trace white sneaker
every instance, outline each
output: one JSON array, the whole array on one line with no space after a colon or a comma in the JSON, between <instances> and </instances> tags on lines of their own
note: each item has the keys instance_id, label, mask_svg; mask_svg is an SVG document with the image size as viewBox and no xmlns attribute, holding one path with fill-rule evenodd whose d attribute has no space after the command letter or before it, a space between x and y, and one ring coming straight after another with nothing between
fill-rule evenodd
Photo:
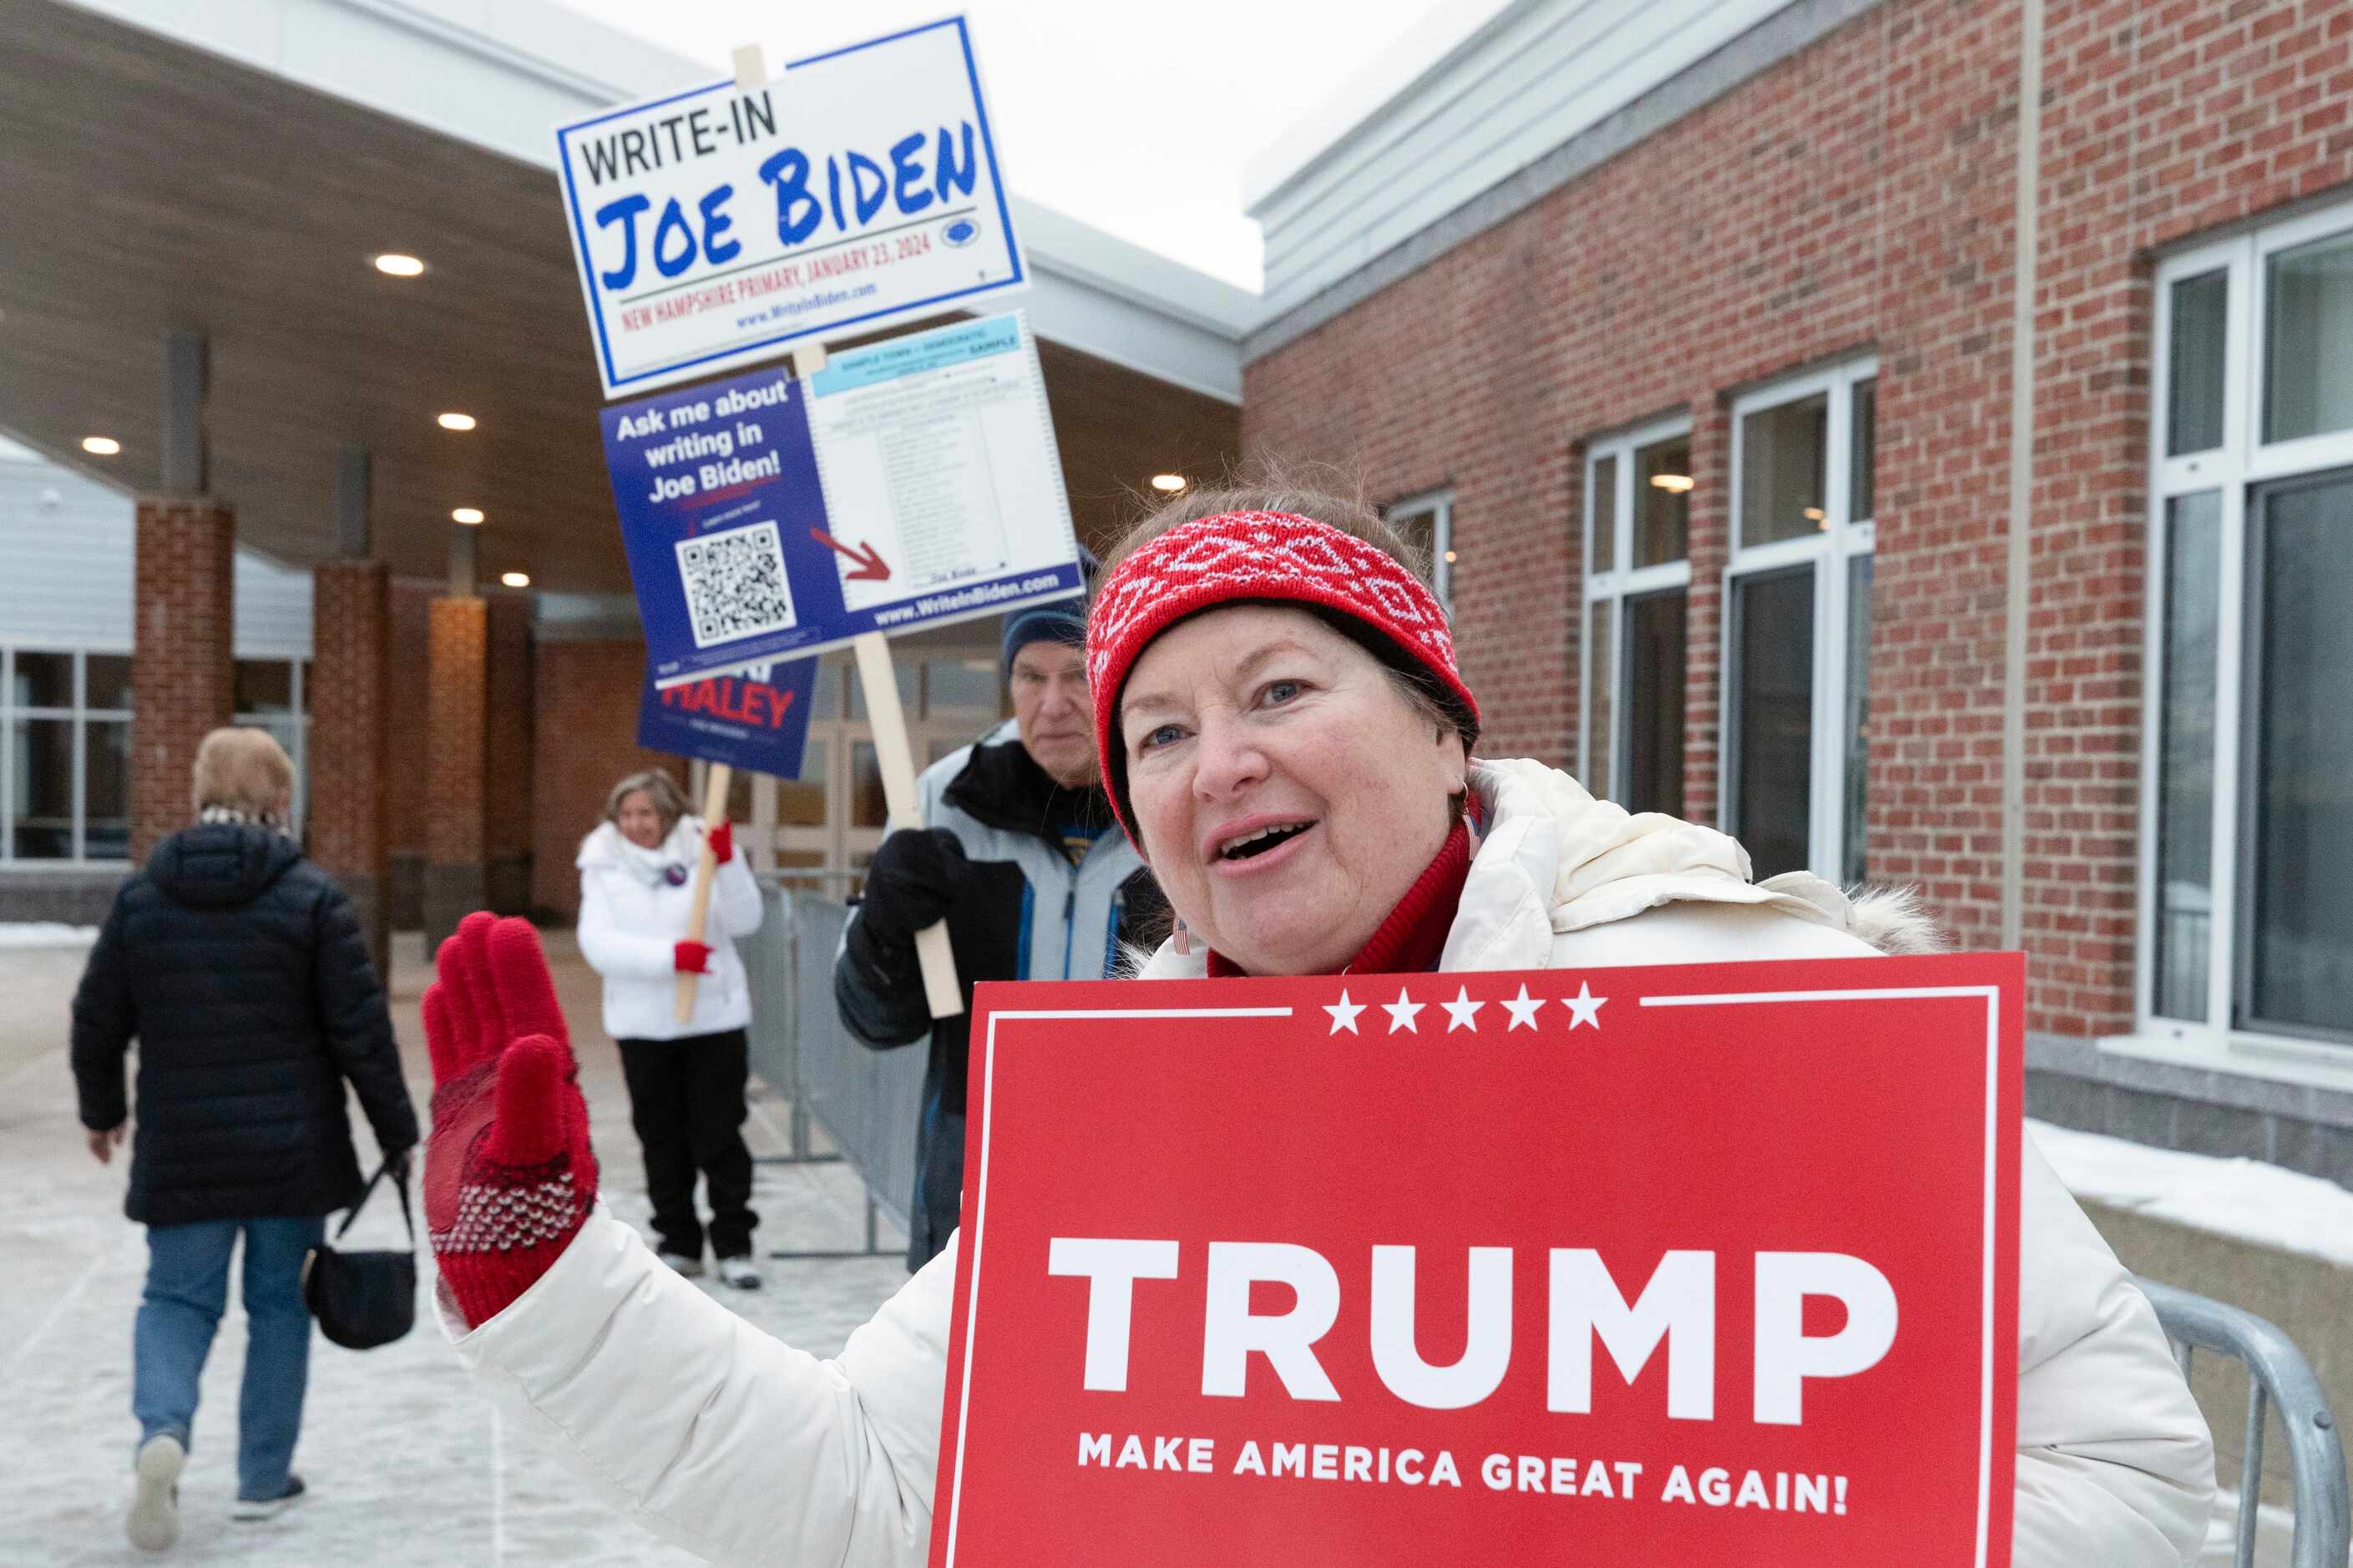
<instances>
[{"instance_id":1,"label":"white sneaker","mask_svg":"<svg viewBox=\"0 0 2353 1568\"><path fill-rule=\"evenodd\" d=\"M175 1543L178 1533L177 1483L186 1457L181 1439L166 1432L147 1439L139 1448L135 1461L136 1492L126 1522L126 1531L132 1545L147 1552L163 1552Z\"/></svg>"},{"instance_id":2,"label":"white sneaker","mask_svg":"<svg viewBox=\"0 0 2353 1568\"><path fill-rule=\"evenodd\" d=\"M285 1490L277 1497L266 1500L239 1500L233 1505L230 1515L233 1521L251 1522L272 1519L284 1512L303 1497L307 1489L301 1477L290 1472Z\"/></svg>"},{"instance_id":3,"label":"white sneaker","mask_svg":"<svg viewBox=\"0 0 2353 1568\"><path fill-rule=\"evenodd\" d=\"M665 1250L658 1253L659 1260L685 1278L702 1278L706 1270L701 1256L692 1257Z\"/></svg>"},{"instance_id":4,"label":"white sneaker","mask_svg":"<svg viewBox=\"0 0 2353 1568\"><path fill-rule=\"evenodd\" d=\"M726 1285L738 1289L754 1290L762 1288L763 1279L750 1256L722 1258L718 1264L720 1277Z\"/></svg>"}]
</instances>

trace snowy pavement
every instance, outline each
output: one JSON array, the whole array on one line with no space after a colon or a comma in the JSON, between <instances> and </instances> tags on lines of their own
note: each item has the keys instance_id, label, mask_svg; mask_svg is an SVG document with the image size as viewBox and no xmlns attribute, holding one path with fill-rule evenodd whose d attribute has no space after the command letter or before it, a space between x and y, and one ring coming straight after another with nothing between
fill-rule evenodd
<instances>
[{"instance_id":1,"label":"snowy pavement","mask_svg":"<svg viewBox=\"0 0 2353 1568\"><path fill-rule=\"evenodd\" d=\"M0 1568L148 1563L122 1536L134 1426L128 1414L131 1329L146 1261L142 1230L121 1215L122 1166L100 1167L83 1148L65 1053L68 1008L89 933L0 926L0 1190L11 1197L0 1222ZM232 1302L206 1372L194 1448L183 1486L183 1535L174 1559L195 1563L367 1567L375 1564L674 1564L692 1562L596 1503L549 1455L505 1429L466 1380L427 1314L404 1342L362 1354L314 1342L304 1435L296 1462L312 1494L287 1517L263 1524L232 1524L234 1415L245 1329L232 1281ZM2342 1238L2353 1233L2353 1194L2269 1165L2180 1154L2036 1123L2033 1131L2064 1180L2083 1197L2346 1264ZM765 1331L828 1355L903 1280L901 1232L885 1223L882 1258L768 1263L768 1289L754 1295L705 1287ZM606 1198L624 1219L642 1225L648 1210L616 1052L597 1027L596 985L563 935L548 942L580 1055ZM770 1165L757 1171L761 1248L853 1249L863 1241L864 1210L857 1181L842 1165ZM429 1089L417 1005L427 974L417 938L396 943L393 1015L420 1113ZM748 1136L756 1155L785 1150L783 1106L757 1087ZM351 1235L353 1246L398 1245L397 1209L379 1198ZM2267 1509L2259 1563L2285 1563L2285 1521ZM2223 1499L2205 1561L2229 1563L2229 1499ZM356 1114L364 1159L375 1153Z\"/></svg>"},{"instance_id":2,"label":"snowy pavement","mask_svg":"<svg viewBox=\"0 0 2353 1568\"><path fill-rule=\"evenodd\" d=\"M0 945L0 1566L152 1563L123 1537L135 1426L129 1415L132 1325L145 1267L144 1231L121 1216L122 1165L99 1166L82 1145L65 1051L67 1007L85 954L79 945ZM182 1540L170 1560L200 1564L364 1568L371 1564L671 1564L695 1562L607 1510L546 1453L501 1426L424 1311L407 1339L360 1354L314 1340L304 1430L296 1462L311 1495L277 1521L233 1525L234 1429L245 1328L232 1273L232 1300L205 1373L193 1449L182 1488ZM706 1287L767 1332L828 1355L904 1280L902 1232L885 1224L882 1258L769 1262L767 1289L747 1294ZM649 1215L616 1052L596 1027L596 984L560 936L549 943L576 1039L606 1197L622 1218L641 1225ZM761 1165L756 1185L760 1248L849 1249L863 1245L864 1208L856 1179L841 1165ZM396 965L393 1013L420 1116L430 1089L417 1008L426 974L414 937ZM354 1246L398 1246L398 1209L379 1194L350 1236ZM782 1106L763 1095L746 1131L755 1155L785 1150ZM371 1169L375 1150L355 1113L363 1158Z\"/></svg>"}]
</instances>

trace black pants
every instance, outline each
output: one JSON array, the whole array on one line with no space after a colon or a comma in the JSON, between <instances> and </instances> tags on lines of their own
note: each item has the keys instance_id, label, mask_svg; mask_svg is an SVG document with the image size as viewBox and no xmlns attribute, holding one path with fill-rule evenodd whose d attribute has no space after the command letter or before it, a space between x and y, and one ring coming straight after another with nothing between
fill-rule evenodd
<instances>
[{"instance_id":1,"label":"black pants","mask_svg":"<svg viewBox=\"0 0 2353 1568\"><path fill-rule=\"evenodd\" d=\"M697 1216L694 1192L698 1169L704 1179L712 1216L708 1236L715 1257L749 1256L757 1216L748 1205L753 1184L753 1163L739 1130L746 1118L747 1039L744 1030L669 1040L624 1039L618 1042L631 1104L632 1122L640 1142L659 1249L699 1258L703 1253L704 1229Z\"/></svg>"}]
</instances>

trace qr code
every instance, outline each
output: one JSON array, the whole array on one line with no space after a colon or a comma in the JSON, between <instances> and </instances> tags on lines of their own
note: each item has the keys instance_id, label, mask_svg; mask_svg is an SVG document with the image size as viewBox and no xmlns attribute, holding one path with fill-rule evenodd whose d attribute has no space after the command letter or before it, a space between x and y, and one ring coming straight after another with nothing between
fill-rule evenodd
<instances>
[{"instance_id":1,"label":"qr code","mask_svg":"<svg viewBox=\"0 0 2353 1568\"><path fill-rule=\"evenodd\" d=\"M782 557L778 524L771 521L678 542L675 548L696 646L701 647L791 628L797 623Z\"/></svg>"}]
</instances>

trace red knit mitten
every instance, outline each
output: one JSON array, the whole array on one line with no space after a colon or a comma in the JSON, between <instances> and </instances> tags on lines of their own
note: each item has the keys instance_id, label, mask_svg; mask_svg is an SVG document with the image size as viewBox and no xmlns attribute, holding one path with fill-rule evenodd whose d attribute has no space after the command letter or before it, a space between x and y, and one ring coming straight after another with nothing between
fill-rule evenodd
<instances>
[{"instance_id":1,"label":"red knit mitten","mask_svg":"<svg viewBox=\"0 0 2353 1568\"><path fill-rule=\"evenodd\" d=\"M479 912L467 916L437 954L438 982L426 990L422 1005L435 1084L423 1192L428 1231L442 1278L470 1326L480 1326L512 1303L553 1265L594 1205L597 1173L568 1034L536 932L526 921Z\"/></svg>"}]
</instances>

